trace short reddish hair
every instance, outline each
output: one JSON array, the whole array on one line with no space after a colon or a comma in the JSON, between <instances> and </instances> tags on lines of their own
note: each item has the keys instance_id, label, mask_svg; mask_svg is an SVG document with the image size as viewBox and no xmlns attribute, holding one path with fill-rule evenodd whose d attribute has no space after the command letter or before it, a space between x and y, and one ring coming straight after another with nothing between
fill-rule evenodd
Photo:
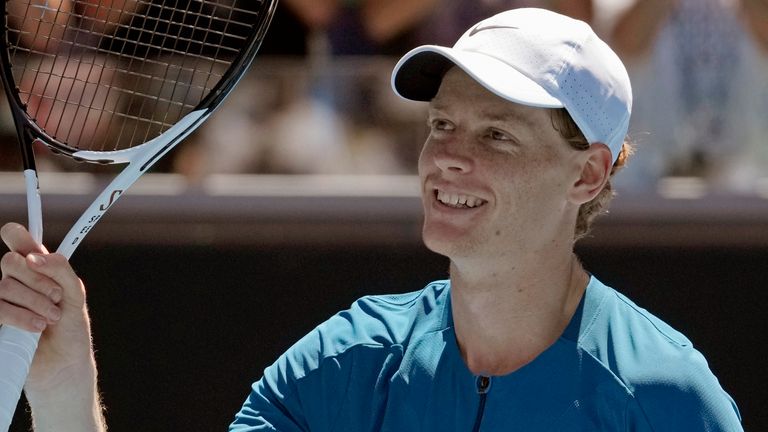
<instances>
[{"instance_id":1,"label":"short reddish hair","mask_svg":"<svg viewBox=\"0 0 768 432\"><path fill-rule=\"evenodd\" d=\"M575 230L575 240L582 238L588 233L596 217L606 211L609 204L615 195L610 179L626 165L628 159L635 150L629 139L625 138L619 155L612 168L609 180L603 189L590 201L581 205L577 218ZM581 150L586 150L590 145L570 115L563 107L559 109L553 109L551 117L553 126L574 149Z\"/></svg>"}]
</instances>

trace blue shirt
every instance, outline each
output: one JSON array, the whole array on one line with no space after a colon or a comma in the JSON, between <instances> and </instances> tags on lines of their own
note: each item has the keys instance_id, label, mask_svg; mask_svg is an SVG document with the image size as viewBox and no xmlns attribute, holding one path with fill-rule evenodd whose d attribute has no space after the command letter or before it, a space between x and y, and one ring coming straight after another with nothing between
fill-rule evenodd
<instances>
[{"instance_id":1,"label":"blue shirt","mask_svg":"<svg viewBox=\"0 0 768 432\"><path fill-rule=\"evenodd\" d=\"M230 427L230 431L483 431L742 431L737 406L719 384L704 359L687 338L622 295L593 277L571 321L560 338L530 363L508 375L485 378L473 376L462 360L455 338L450 303L450 281L436 281L418 292L398 295L364 297L305 336L265 370Z\"/></svg>"}]
</instances>

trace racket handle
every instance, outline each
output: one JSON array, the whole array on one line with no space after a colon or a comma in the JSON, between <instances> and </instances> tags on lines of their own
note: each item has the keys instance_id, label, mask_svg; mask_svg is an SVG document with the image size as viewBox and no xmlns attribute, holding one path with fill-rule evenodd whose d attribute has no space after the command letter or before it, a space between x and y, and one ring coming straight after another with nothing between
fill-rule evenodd
<instances>
[{"instance_id":1,"label":"racket handle","mask_svg":"<svg viewBox=\"0 0 768 432\"><path fill-rule=\"evenodd\" d=\"M27 332L4 324L0 329L0 370L3 370L0 374L0 431L7 431L14 415L38 342L40 334Z\"/></svg>"},{"instance_id":2,"label":"racket handle","mask_svg":"<svg viewBox=\"0 0 768 432\"><path fill-rule=\"evenodd\" d=\"M0 329L0 431L7 431L12 420L38 344L40 334L27 332L4 324ZM33 238L38 244L42 244L42 211L37 174L35 170L28 169L24 171L28 210L28 229Z\"/></svg>"},{"instance_id":3,"label":"racket handle","mask_svg":"<svg viewBox=\"0 0 768 432\"><path fill-rule=\"evenodd\" d=\"M33 238L38 244L42 244L43 229L42 226L42 208L39 190L38 176L35 170L29 169L24 171L28 213L28 229Z\"/></svg>"}]
</instances>

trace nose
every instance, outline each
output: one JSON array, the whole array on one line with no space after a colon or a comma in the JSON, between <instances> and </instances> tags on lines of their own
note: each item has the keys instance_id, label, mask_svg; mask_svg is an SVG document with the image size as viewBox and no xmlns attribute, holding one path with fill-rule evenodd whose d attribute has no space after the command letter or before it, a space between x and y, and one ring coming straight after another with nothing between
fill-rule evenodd
<instances>
[{"instance_id":1,"label":"nose","mask_svg":"<svg viewBox=\"0 0 768 432\"><path fill-rule=\"evenodd\" d=\"M449 172L459 174L466 174L472 170L473 160L468 152L468 148L462 148L458 142L448 143L432 143L431 158L436 166L443 172Z\"/></svg>"}]
</instances>

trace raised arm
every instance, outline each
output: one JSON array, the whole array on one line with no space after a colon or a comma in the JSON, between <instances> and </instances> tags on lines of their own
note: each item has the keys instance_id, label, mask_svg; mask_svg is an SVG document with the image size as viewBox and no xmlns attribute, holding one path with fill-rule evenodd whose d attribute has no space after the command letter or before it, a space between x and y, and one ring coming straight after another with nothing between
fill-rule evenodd
<instances>
[{"instance_id":1,"label":"raised arm","mask_svg":"<svg viewBox=\"0 0 768 432\"><path fill-rule=\"evenodd\" d=\"M551 9L555 11L586 22L592 24L594 17L594 4L593 0L552 0L552 4Z\"/></svg>"},{"instance_id":2,"label":"raised arm","mask_svg":"<svg viewBox=\"0 0 768 432\"><path fill-rule=\"evenodd\" d=\"M643 55L649 50L667 19L677 4L677 0L636 0L618 19L613 30L611 39L613 48L623 57L631 57Z\"/></svg>"},{"instance_id":3,"label":"raised arm","mask_svg":"<svg viewBox=\"0 0 768 432\"><path fill-rule=\"evenodd\" d=\"M364 0L361 12L364 24L370 38L380 44L398 35L426 17L440 3L436 0Z\"/></svg>"},{"instance_id":4,"label":"raised arm","mask_svg":"<svg viewBox=\"0 0 768 432\"><path fill-rule=\"evenodd\" d=\"M24 390L31 407L35 432L104 432L106 428L96 384L97 371L92 346L83 284L63 256L49 253L36 244L25 228L10 222L0 229L0 235L10 250L1 260L2 276L0 283L0 325L11 325L27 331L43 331Z\"/></svg>"},{"instance_id":5,"label":"raised arm","mask_svg":"<svg viewBox=\"0 0 768 432\"><path fill-rule=\"evenodd\" d=\"M321 30L326 28L332 21L338 12L340 0L284 0L287 7L311 30Z\"/></svg>"},{"instance_id":6,"label":"raised arm","mask_svg":"<svg viewBox=\"0 0 768 432\"><path fill-rule=\"evenodd\" d=\"M768 56L768 0L742 0L742 12L744 16L745 23L752 34L755 40L762 48Z\"/></svg>"}]
</instances>

